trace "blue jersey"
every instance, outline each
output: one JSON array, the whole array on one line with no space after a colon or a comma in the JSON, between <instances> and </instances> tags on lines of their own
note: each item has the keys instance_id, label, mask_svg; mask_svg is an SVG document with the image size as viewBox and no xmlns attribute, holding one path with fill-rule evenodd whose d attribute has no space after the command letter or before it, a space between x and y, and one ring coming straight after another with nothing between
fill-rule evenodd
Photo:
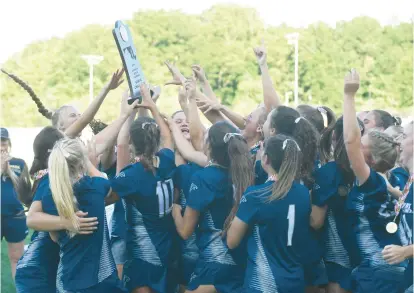
<instances>
[{"instance_id":1,"label":"blue jersey","mask_svg":"<svg viewBox=\"0 0 414 293\"><path fill-rule=\"evenodd\" d=\"M173 180L174 180L174 187L179 190L179 202L184 212L186 207L190 189L192 175L202 168L196 164L192 163L187 164L178 166L175 172ZM196 260L198 257L198 249L196 243L196 236L194 232L193 234L189 239L182 241L182 252L183 256Z\"/></svg>"},{"instance_id":2,"label":"blue jersey","mask_svg":"<svg viewBox=\"0 0 414 293\"><path fill-rule=\"evenodd\" d=\"M243 196L236 216L251 227L251 233L248 237L248 261L244 285L246 292L303 292L305 287L303 266L302 266L303 256L306 252L305 246L309 240L309 234L311 206L309 192L306 187L295 182L284 198L268 202L272 192L271 186L275 182L269 181L262 185L249 187Z\"/></svg>"},{"instance_id":3,"label":"blue jersey","mask_svg":"<svg viewBox=\"0 0 414 293\"><path fill-rule=\"evenodd\" d=\"M408 181L409 175L409 174L404 168L400 167L393 169L391 172L389 179L390 184L394 187L398 187L401 190L403 190L407 181Z\"/></svg>"},{"instance_id":4,"label":"blue jersey","mask_svg":"<svg viewBox=\"0 0 414 293\"><path fill-rule=\"evenodd\" d=\"M116 270L114 261L110 251L109 240L109 234L105 217L105 204L104 199L107 195L110 189L110 184L108 180L100 177L94 177L84 176L78 182L73 185L74 194L77 200L79 209L88 213L88 217L97 217L99 223L96 231L90 235L76 235L70 238L66 231L59 232L60 255L61 259L58 270L57 285L62 285L65 291L75 291L85 289L96 285L102 282L113 274ZM44 204L44 211L53 214L57 212L54 204L50 202L50 197L47 200L47 211ZM43 198L43 204L46 198Z\"/></svg>"},{"instance_id":5,"label":"blue jersey","mask_svg":"<svg viewBox=\"0 0 414 293\"><path fill-rule=\"evenodd\" d=\"M200 251L200 255L199 260L203 262L208 262L229 265L236 265L236 261L230 253L222 237L222 232L224 223L232 208L233 204L233 186L228 171L220 167L212 165L208 166L194 174L191 180L187 205L200 213L198 227L196 231L197 237L197 245Z\"/></svg>"},{"instance_id":6,"label":"blue jersey","mask_svg":"<svg viewBox=\"0 0 414 293\"><path fill-rule=\"evenodd\" d=\"M21 293L26 292L35 292L56 293L56 278L59 261L59 245L52 241L48 232L39 231L34 231L32 235L31 242L21 258L18 262L16 270L16 283L17 291ZM46 173L39 181L34 196L33 201L42 201L43 197L52 196L49 186L49 177Z\"/></svg>"},{"instance_id":7,"label":"blue jersey","mask_svg":"<svg viewBox=\"0 0 414 293\"><path fill-rule=\"evenodd\" d=\"M173 183L172 179L168 177L172 172L175 167L174 158L174 153L169 149L162 149L157 155L159 158L159 166L156 170L155 174L150 170L146 170L140 162L130 165L123 169L112 181L112 188L126 203L126 216L128 227L131 231L127 232L127 249L129 254L129 258L142 260L153 265L162 267L167 265L171 244L171 239L174 228L171 212L173 201Z\"/></svg>"},{"instance_id":8,"label":"blue jersey","mask_svg":"<svg viewBox=\"0 0 414 293\"><path fill-rule=\"evenodd\" d=\"M313 204L320 207L327 206L327 211L323 231L323 241L325 245L324 250L324 260L329 262L338 264L351 270L352 266L349 254L352 244L349 242L351 230L347 217L346 208L346 201L351 185L347 183L339 166L334 162L329 162L316 171L314 175L315 179L315 184L312 193Z\"/></svg>"},{"instance_id":9,"label":"blue jersey","mask_svg":"<svg viewBox=\"0 0 414 293\"><path fill-rule=\"evenodd\" d=\"M404 245L413 245L413 220L414 222L413 215L413 184L412 184L408 195L401 210L401 215L399 228L403 234L402 240ZM413 261L412 257L409 261L408 267L405 272L404 290L413 284Z\"/></svg>"},{"instance_id":10,"label":"blue jersey","mask_svg":"<svg viewBox=\"0 0 414 293\"><path fill-rule=\"evenodd\" d=\"M1 215L8 216L16 215L17 214L24 210L22 205L18 199L17 194L14 187L11 179L7 175L3 174L1 176ZM21 159L16 158L12 158L9 162L10 169L19 177L23 171L27 164Z\"/></svg>"},{"instance_id":11,"label":"blue jersey","mask_svg":"<svg viewBox=\"0 0 414 293\"><path fill-rule=\"evenodd\" d=\"M257 160L255 163L254 167L255 177L255 185L261 185L265 183L268 178L268 175L263 168L261 164L261 160Z\"/></svg>"}]
</instances>

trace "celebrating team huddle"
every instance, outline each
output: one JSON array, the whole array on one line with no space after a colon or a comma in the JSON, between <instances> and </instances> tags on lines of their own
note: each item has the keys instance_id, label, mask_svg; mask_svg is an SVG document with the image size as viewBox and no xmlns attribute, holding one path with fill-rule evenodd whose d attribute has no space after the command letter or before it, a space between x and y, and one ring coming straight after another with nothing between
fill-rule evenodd
<instances>
[{"instance_id":1,"label":"celebrating team huddle","mask_svg":"<svg viewBox=\"0 0 414 293\"><path fill-rule=\"evenodd\" d=\"M388 293L413 292L413 121L401 128L401 121L382 110L356 113L355 102L360 81L355 69L347 73L344 82L343 113L338 119L330 108L300 105L296 109L282 105L269 74L266 59L266 50L263 46L254 49L261 73L264 101L245 118L219 102L200 66L193 65L193 77L185 78L175 66L165 62L174 78L169 84L180 85L178 96L181 109L169 117L162 114L156 103L160 93L148 85L141 85L142 101L129 102L128 90L123 95L119 117L109 125L93 119L107 94L121 84L123 70L115 72L108 83L82 115L68 104L53 112L47 110L31 88L16 76L3 71L28 91L41 113L53 124L42 129L33 142L34 159L29 170L22 160L10 157L11 139L6 128L1 130L2 237L17 247L27 235L27 226L34 231L30 244L15 265L15 282L18 293L103 293L107 292L162 293L189 292L326 293ZM95 134L86 144L80 138L83 129L89 125ZM199 109L212 124L206 129L199 116ZM111 205L113 209L109 215L104 208ZM26 216L23 205L28 209Z\"/></svg>"}]
</instances>

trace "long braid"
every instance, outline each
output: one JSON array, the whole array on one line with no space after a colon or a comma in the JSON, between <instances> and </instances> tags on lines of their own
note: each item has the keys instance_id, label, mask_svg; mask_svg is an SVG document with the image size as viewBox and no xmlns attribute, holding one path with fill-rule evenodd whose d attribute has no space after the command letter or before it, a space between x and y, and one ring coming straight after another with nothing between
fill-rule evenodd
<instances>
[{"instance_id":1,"label":"long braid","mask_svg":"<svg viewBox=\"0 0 414 293\"><path fill-rule=\"evenodd\" d=\"M2 72L8 76L25 90L31 96L32 100L36 103L39 113L40 113L46 118L50 120L52 120L52 119L54 112L51 111L47 109L46 108L41 101L37 96L32 88L26 83L18 77L15 75L7 72L3 69L1 69ZM93 119L90 123L89 125L90 125L95 135L105 128L107 125L104 123L98 120Z\"/></svg>"},{"instance_id":2,"label":"long braid","mask_svg":"<svg viewBox=\"0 0 414 293\"><path fill-rule=\"evenodd\" d=\"M7 75L14 81L19 85L26 91L28 92L32 99L36 104L38 108L38 111L45 117L50 120L52 118L53 112L46 109L42 102L41 101L34 92L32 88L26 83L18 77L5 71L6 70L2 69L0 70Z\"/></svg>"}]
</instances>

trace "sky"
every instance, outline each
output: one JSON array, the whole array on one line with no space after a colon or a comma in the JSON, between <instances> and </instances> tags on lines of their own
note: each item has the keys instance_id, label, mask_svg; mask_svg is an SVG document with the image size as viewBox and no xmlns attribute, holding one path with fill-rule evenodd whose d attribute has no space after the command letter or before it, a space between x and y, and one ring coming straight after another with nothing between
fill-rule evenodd
<instances>
[{"instance_id":1,"label":"sky","mask_svg":"<svg viewBox=\"0 0 414 293\"><path fill-rule=\"evenodd\" d=\"M414 0L408 0L317 0L245 0L229 1L207 0L116 0L112 1L102 0L72 0L68 1L52 0L19 0L3 2L0 11L0 29L2 41L0 47L0 65L15 53L20 51L27 45L35 41L49 39L53 37L62 37L69 32L78 30L89 24L95 24L112 25L117 19L128 20L134 12L141 10L180 10L186 13L200 13L219 3L233 3L249 7L255 8L266 24L271 25L278 25L282 23L297 27L302 27L320 20L333 26L337 21L350 20L358 16L368 16L376 18L383 24L391 24L402 21L409 21L414 18Z\"/></svg>"}]
</instances>

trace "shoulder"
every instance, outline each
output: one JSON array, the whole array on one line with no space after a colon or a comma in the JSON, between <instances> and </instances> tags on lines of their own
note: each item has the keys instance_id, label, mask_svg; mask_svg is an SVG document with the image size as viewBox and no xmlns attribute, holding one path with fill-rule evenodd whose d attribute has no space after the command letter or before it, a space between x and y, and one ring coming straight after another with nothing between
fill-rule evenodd
<instances>
[{"instance_id":1,"label":"shoulder","mask_svg":"<svg viewBox=\"0 0 414 293\"><path fill-rule=\"evenodd\" d=\"M23 170L26 165L25 161L19 158L14 158L14 157L9 161L9 165L12 171L19 175L21 174Z\"/></svg>"},{"instance_id":2,"label":"shoulder","mask_svg":"<svg viewBox=\"0 0 414 293\"><path fill-rule=\"evenodd\" d=\"M83 176L74 186L75 192L90 192L92 191L102 193L106 193L105 195L109 192L110 186L110 182L106 179L101 177L97 177Z\"/></svg>"},{"instance_id":3,"label":"shoulder","mask_svg":"<svg viewBox=\"0 0 414 293\"><path fill-rule=\"evenodd\" d=\"M23 159L12 157L14 158L10 159L9 163L12 164L23 166L27 165L26 164L24 160Z\"/></svg>"},{"instance_id":4,"label":"shoulder","mask_svg":"<svg viewBox=\"0 0 414 293\"><path fill-rule=\"evenodd\" d=\"M164 148L157 152L156 156L157 156L161 159L171 160L175 161L175 157L174 153L171 149L165 148Z\"/></svg>"}]
</instances>

